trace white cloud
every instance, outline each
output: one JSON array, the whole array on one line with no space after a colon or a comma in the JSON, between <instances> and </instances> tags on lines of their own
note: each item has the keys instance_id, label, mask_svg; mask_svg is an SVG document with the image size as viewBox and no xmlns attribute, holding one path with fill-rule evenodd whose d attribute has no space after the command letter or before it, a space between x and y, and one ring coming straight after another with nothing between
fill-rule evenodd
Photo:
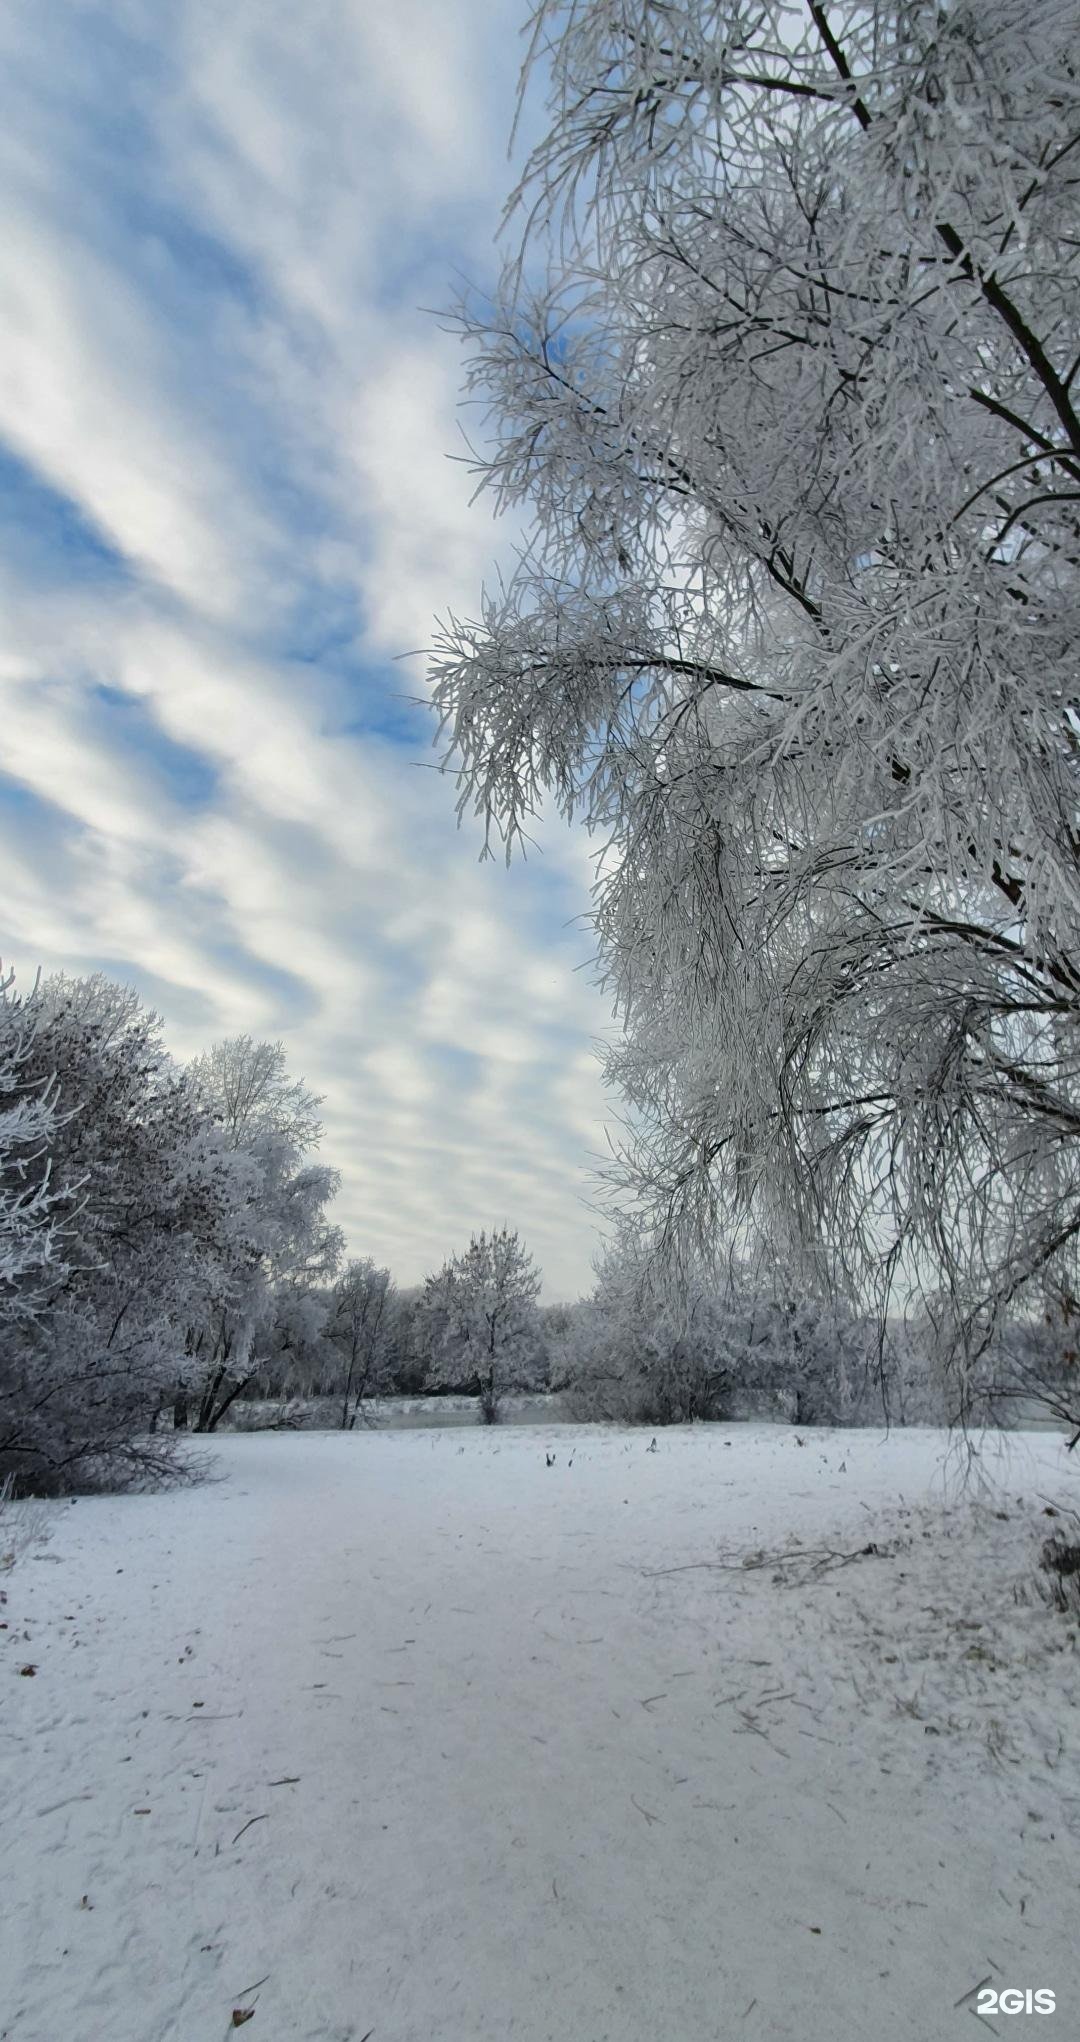
<instances>
[{"instance_id":1,"label":"white cloud","mask_svg":"<svg viewBox=\"0 0 1080 2042\"><path fill-rule=\"evenodd\" d=\"M559 1296L588 1282L592 1234L581 1204L590 1150L601 1148L604 1105L589 1042L607 1016L585 973L588 847L561 829L545 833L546 856L512 872L479 860L476 830L455 831L452 784L416 767L418 748L377 734L394 690L417 691L423 671L386 661L429 640L435 610L474 607L496 537L484 507L469 508L456 416L457 350L416 304L451 292L453 262L489 264L518 53L516 8L497 0L373 9L360 0L181 2L165 14L148 0L114 0L112 22L128 38L145 158L131 174L151 224L130 220L93 87L55 73L54 43L31 0L19 0L0 23L0 57L19 80L18 111L0 142L7 283L0 297L0 437L122 556L122 574L71 573L60 545L30 566L0 562L0 769L46 808L0 802L0 952L21 967L122 970L164 1011L179 1054L238 1029L284 1038L293 1064L325 1095L326 1151L345 1178L339 1211L354 1249L387 1258L404 1281L415 1280L476 1227L506 1218L521 1227ZM58 3L68 27L92 30L96 4ZM334 659L296 657L294 643L336 636Z\"/></svg>"},{"instance_id":2,"label":"white cloud","mask_svg":"<svg viewBox=\"0 0 1080 2042\"><path fill-rule=\"evenodd\" d=\"M159 356L151 319L115 267L80 246L63 221L23 211L10 190L3 214L5 260L0 281L0 435L57 490L74 500L115 549L148 575L210 615L235 615L253 593L249 558L269 542L270 529L251 505L238 507L229 468L213 451Z\"/></svg>"}]
</instances>

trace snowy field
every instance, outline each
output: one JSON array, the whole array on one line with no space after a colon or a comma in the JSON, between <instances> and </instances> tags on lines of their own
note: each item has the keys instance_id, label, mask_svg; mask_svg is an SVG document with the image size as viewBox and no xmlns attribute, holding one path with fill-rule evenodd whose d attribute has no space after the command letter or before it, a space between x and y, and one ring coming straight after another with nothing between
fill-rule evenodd
<instances>
[{"instance_id":1,"label":"snowy field","mask_svg":"<svg viewBox=\"0 0 1080 2042\"><path fill-rule=\"evenodd\" d=\"M1076 1481L1057 1442L1017 1434L984 1460L1002 1487L979 1507L957 1495L939 1435L701 1429L649 1435L561 1427L556 1431L232 1436L215 1441L204 1487L56 1507L52 1535L6 1576L0 2035L14 2042L220 2042L238 2026L267 2042L874 2042L970 2036L974 1986L1052 1988L1056 2016L994 2017L993 2031L1080 2035L1080 1654L1067 1622L1014 1591L1028 1580L1047 1499L1076 1504Z\"/></svg>"}]
</instances>

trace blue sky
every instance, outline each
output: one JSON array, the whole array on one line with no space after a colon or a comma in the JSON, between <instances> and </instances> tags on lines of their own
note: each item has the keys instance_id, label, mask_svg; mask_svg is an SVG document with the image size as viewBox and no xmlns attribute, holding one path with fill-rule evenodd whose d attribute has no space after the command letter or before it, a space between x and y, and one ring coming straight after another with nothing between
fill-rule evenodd
<instances>
[{"instance_id":1,"label":"blue sky","mask_svg":"<svg viewBox=\"0 0 1080 2042\"><path fill-rule=\"evenodd\" d=\"M507 544L459 463L458 346L420 307L448 302L458 274L490 282L520 47L517 0L304 0L171 0L12 0L0 13L0 201L5 259L0 285L0 956L19 971L103 969L138 986L163 1015L179 1055L240 1030L284 1040L293 1065L325 1094L326 1153L345 1178L338 1211L354 1252L372 1252L414 1282L483 1224L517 1223L543 1266L548 1297L586 1288L595 1238L582 1198L607 1111L591 1046L608 1017L588 973L588 842L552 826L527 867L478 863L479 833L455 828L453 787L431 772L427 719L405 699L423 689L423 662L399 657L429 642L437 613L475 610L482 582Z\"/></svg>"}]
</instances>

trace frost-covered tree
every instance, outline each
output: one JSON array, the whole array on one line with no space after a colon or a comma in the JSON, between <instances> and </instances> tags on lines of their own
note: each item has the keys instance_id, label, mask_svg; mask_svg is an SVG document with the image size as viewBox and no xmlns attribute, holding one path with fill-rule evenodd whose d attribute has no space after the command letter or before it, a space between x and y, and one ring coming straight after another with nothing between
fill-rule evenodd
<instances>
[{"instance_id":1,"label":"frost-covered tree","mask_svg":"<svg viewBox=\"0 0 1080 2042\"><path fill-rule=\"evenodd\" d=\"M256 1336L268 1331L282 1343L317 1337L342 1242L325 1212L337 1175L310 1159L319 1130L314 1095L288 1075L280 1044L224 1043L189 1071L177 1065L164 1047L161 1022L134 993L98 975L83 980L55 975L20 1003L7 982L0 987L0 1476L23 1488L52 1489L164 1473L171 1463L171 1437L155 1424L163 1401L180 1383L198 1393L197 1426L212 1430L253 1373Z\"/></svg>"},{"instance_id":2,"label":"frost-covered tree","mask_svg":"<svg viewBox=\"0 0 1080 2042\"><path fill-rule=\"evenodd\" d=\"M38 1319L47 1301L65 1277L62 1216L72 1205L72 1187L54 1183L51 1162L57 1119L56 1076L31 1075L32 1048L38 1020L33 997L28 1003L14 990L14 973L0 974L0 1342L15 1337Z\"/></svg>"},{"instance_id":3,"label":"frost-covered tree","mask_svg":"<svg viewBox=\"0 0 1080 2042\"><path fill-rule=\"evenodd\" d=\"M197 1392L195 1430L212 1431L259 1371L258 1340L272 1326L276 1295L286 1286L300 1292L319 1288L333 1278L344 1245L341 1231L328 1220L326 1208L338 1188L338 1172L309 1159L320 1138L319 1099L301 1080L290 1078L283 1046L243 1036L220 1042L190 1066L191 1079L200 1100L215 1121L233 1165L236 1188L230 1229L201 1311L189 1325L184 1383Z\"/></svg>"},{"instance_id":4,"label":"frost-covered tree","mask_svg":"<svg viewBox=\"0 0 1080 2042\"><path fill-rule=\"evenodd\" d=\"M230 1159L191 1082L162 1046L160 1021L129 991L98 977L78 981L61 976L42 982L19 1015L18 1082L26 1098L50 1104L35 1150L20 1159L26 1196L48 1204L50 1224L63 1238L63 1267L50 1272L45 1303L21 1329L8 1322L0 1348L0 1470L23 1488L52 1489L164 1471L168 1444L151 1430L158 1405L182 1355L185 1324L203 1296L207 1267L227 1236L233 1192Z\"/></svg>"},{"instance_id":5,"label":"frost-covered tree","mask_svg":"<svg viewBox=\"0 0 1080 2042\"><path fill-rule=\"evenodd\" d=\"M436 1358L446 1330L446 1319L442 1310L432 1311L432 1283L397 1289L388 1342L388 1386L399 1394L414 1395L421 1393L437 1371Z\"/></svg>"},{"instance_id":6,"label":"frost-covered tree","mask_svg":"<svg viewBox=\"0 0 1080 2042\"><path fill-rule=\"evenodd\" d=\"M371 1257L351 1259L333 1286L327 1320L327 1337L340 1358L340 1428L354 1430L364 1397L386 1388L391 1352L390 1342L395 1292L389 1269L377 1266Z\"/></svg>"},{"instance_id":7,"label":"frost-covered tree","mask_svg":"<svg viewBox=\"0 0 1080 2042\"><path fill-rule=\"evenodd\" d=\"M884 1353L875 1328L826 1296L814 1296L796 1274L762 1257L756 1262L664 1257L649 1239L625 1224L607 1244L597 1262L597 1283L592 1296L574 1308L558 1355L563 1384L580 1416L653 1425L739 1417L788 1418L801 1425L867 1422L891 1414L900 1384L893 1342Z\"/></svg>"},{"instance_id":8,"label":"frost-covered tree","mask_svg":"<svg viewBox=\"0 0 1080 2042\"><path fill-rule=\"evenodd\" d=\"M381 1357L378 1372L380 1394L406 1395L415 1393L419 1380L415 1356L412 1351L411 1334L415 1311L414 1301L422 1295L422 1285L400 1287L391 1272L388 1295L380 1336Z\"/></svg>"},{"instance_id":9,"label":"frost-covered tree","mask_svg":"<svg viewBox=\"0 0 1080 2042\"><path fill-rule=\"evenodd\" d=\"M1022 1424L1035 1412L1055 1418L1067 1433L1071 1450L1080 1444L1080 1302L1071 1294L1048 1301L1048 1308L1040 1319L1031 1318L1005 1327L982 1358L976 1379L982 1415L995 1423Z\"/></svg>"},{"instance_id":10,"label":"frost-covered tree","mask_svg":"<svg viewBox=\"0 0 1080 2042\"><path fill-rule=\"evenodd\" d=\"M764 1237L883 1311L898 1283L937 1302L967 1350L1043 1288L1080 1294L1080 705L1076 659L1080 581L1080 280L1077 23L1074 0L870 0L859 6L755 0L544 0L533 15L535 74L547 83L549 121L517 195L526 227L499 301L464 306L470 393L487 411L477 468L499 507L525 518L530 536L508 581L442 630L433 679L462 798L512 852L542 801L584 818L605 843L594 904L602 962L626 1028L608 1063L630 1107L624 1172L660 1233Z\"/></svg>"},{"instance_id":11,"label":"frost-covered tree","mask_svg":"<svg viewBox=\"0 0 1080 2042\"><path fill-rule=\"evenodd\" d=\"M561 1360L573 1404L581 1416L656 1426L728 1415L737 1374L748 1358L746 1340L731 1342L730 1316L720 1308L717 1285L683 1267L678 1273L651 1252L649 1243L631 1227L623 1226L598 1257L596 1290L575 1315Z\"/></svg>"},{"instance_id":12,"label":"frost-covered tree","mask_svg":"<svg viewBox=\"0 0 1080 2042\"><path fill-rule=\"evenodd\" d=\"M245 1389L245 1397L275 1397L281 1400L306 1399L328 1392L336 1372L336 1357L326 1336L331 1288L325 1284L310 1284L302 1279L275 1284L269 1316L258 1337L258 1372Z\"/></svg>"},{"instance_id":13,"label":"frost-covered tree","mask_svg":"<svg viewBox=\"0 0 1080 2042\"><path fill-rule=\"evenodd\" d=\"M505 1227L472 1238L468 1250L454 1257L426 1284L425 1305L429 1318L438 1328L433 1357L435 1382L472 1386L479 1397L483 1419L489 1424L497 1421L501 1402L509 1391L524 1387L535 1374L543 1345L537 1305L542 1279L518 1234Z\"/></svg>"},{"instance_id":14,"label":"frost-covered tree","mask_svg":"<svg viewBox=\"0 0 1080 2042\"><path fill-rule=\"evenodd\" d=\"M656 1426L742 1414L749 1398L775 1416L784 1409L777 1393L785 1372L777 1343L777 1318L757 1296L738 1293L732 1283L704 1265L666 1260L646 1237L625 1223L605 1246L596 1263L597 1286L577 1314L563 1361L573 1406L584 1417Z\"/></svg>"},{"instance_id":15,"label":"frost-covered tree","mask_svg":"<svg viewBox=\"0 0 1080 2042\"><path fill-rule=\"evenodd\" d=\"M290 1077L283 1043L256 1040L246 1034L220 1041L190 1065L193 1075L209 1098L231 1149L257 1153L263 1147L296 1160L317 1147L323 1133L318 1111L322 1102L301 1079Z\"/></svg>"},{"instance_id":16,"label":"frost-covered tree","mask_svg":"<svg viewBox=\"0 0 1080 2042\"><path fill-rule=\"evenodd\" d=\"M583 1300L574 1302L562 1301L541 1308L539 1317L544 1347L544 1387L553 1392L558 1392L569 1379L573 1357L577 1351Z\"/></svg>"}]
</instances>

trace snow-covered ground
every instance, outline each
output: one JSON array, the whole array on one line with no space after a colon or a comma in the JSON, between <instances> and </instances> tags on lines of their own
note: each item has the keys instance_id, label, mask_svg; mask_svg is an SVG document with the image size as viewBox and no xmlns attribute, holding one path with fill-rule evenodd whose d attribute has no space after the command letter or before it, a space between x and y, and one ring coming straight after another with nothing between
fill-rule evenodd
<instances>
[{"instance_id":1,"label":"snow-covered ground","mask_svg":"<svg viewBox=\"0 0 1080 2042\"><path fill-rule=\"evenodd\" d=\"M928 2042L970 2030L973 1986L1052 1988L1056 2016L994 2017L995 2030L1080 2034L1080 1657L1074 1628L1024 1593L1047 1499L1076 1504L1076 1482L1057 1443L1015 1434L989 1457L1002 1488L977 1510L952 1493L937 1433L796 1435L785 1428L713 1428L649 1435L559 1427L558 1431L234 1435L215 1442L204 1487L57 1507L51 1536L6 1576L0 2025L10 2042L224 2042L238 2010L254 2042L787 2042ZM783 1566L738 1562L789 1546Z\"/></svg>"}]
</instances>

